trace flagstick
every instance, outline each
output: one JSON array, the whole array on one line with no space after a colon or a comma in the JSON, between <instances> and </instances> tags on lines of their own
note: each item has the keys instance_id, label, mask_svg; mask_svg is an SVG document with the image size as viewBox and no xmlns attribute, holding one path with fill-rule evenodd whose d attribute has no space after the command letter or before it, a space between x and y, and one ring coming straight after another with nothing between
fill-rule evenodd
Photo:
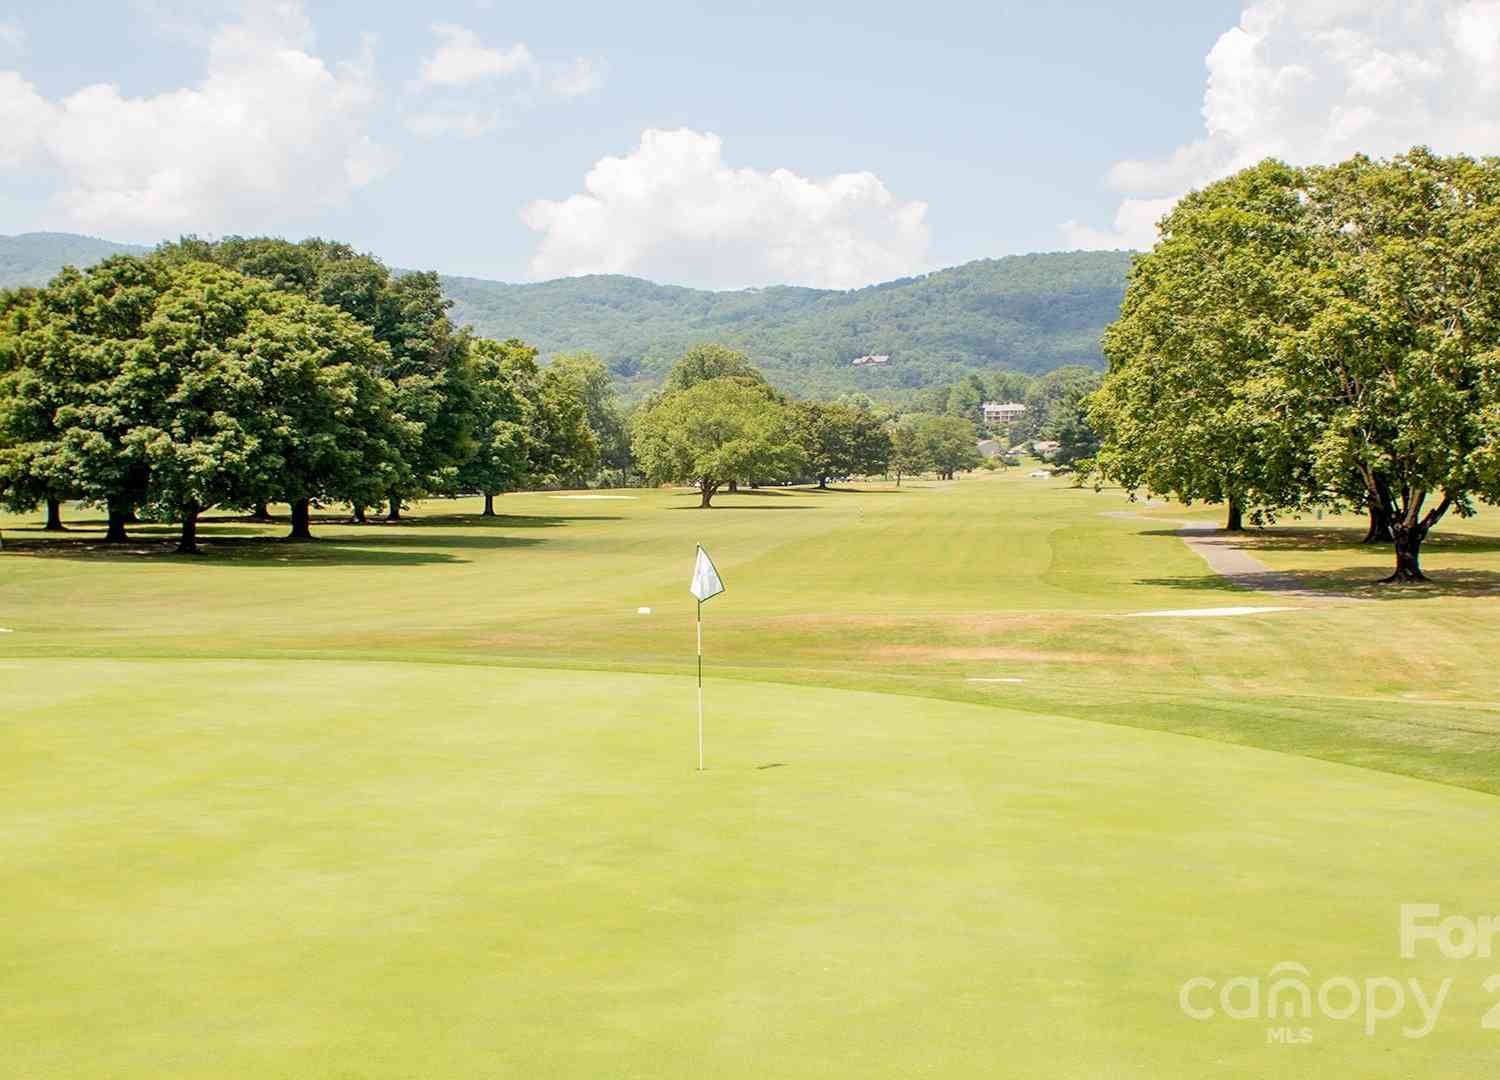
<instances>
[{"instance_id":1,"label":"flagstick","mask_svg":"<svg viewBox=\"0 0 1500 1080\"><path fill-rule=\"evenodd\" d=\"M702 640L702 600L697 602L697 654L698 676L697 694L698 714L698 771L703 771L704 767L703 732L703 697L702 674L703 657Z\"/></svg>"}]
</instances>

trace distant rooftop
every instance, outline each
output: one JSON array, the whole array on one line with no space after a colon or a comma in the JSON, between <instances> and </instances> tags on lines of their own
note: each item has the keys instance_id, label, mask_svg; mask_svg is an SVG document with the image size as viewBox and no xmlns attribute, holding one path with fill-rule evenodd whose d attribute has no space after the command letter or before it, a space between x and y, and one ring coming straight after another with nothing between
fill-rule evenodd
<instances>
[{"instance_id":1,"label":"distant rooftop","mask_svg":"<svg viewBox=\"0 0 1500 1080\"><path fill-rule=\"evenodd\" d=\"M984 419L988 421L1014 419L1027 411L1026 405L1022 403L1011 402L1007 403L985 402L981 406Z\"/></svg>"},{"instance_id":2,"label":"distant rooftop","mask_svg":"<svg viewBox=\"0 0 1500 1080\"><path fill-rule=\"evenodd\" d=\"M872 354L859 357L853 360L851 366L857 366L878 365L888 363L890 359L889 355L883 354Z\"/></svg>"}]
</instances>

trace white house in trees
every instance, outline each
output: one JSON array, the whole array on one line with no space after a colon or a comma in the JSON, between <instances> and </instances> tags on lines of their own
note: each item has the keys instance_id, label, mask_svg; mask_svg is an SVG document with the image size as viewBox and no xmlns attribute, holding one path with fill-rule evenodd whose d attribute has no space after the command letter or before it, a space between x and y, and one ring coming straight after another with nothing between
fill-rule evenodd
<instances>
[{"instance_id":1,"label":"white house in trees","mask_svg":"<svg viewBox=\"0 0 1500 1080\"><path fill-rule=\"evenodd\" d=\"M1006 424L1018 419L1028 410L1025 404L1012 402L1008 403L984 402L981 407L984 421L987 425Z\"/></svg>"}]
</instances>

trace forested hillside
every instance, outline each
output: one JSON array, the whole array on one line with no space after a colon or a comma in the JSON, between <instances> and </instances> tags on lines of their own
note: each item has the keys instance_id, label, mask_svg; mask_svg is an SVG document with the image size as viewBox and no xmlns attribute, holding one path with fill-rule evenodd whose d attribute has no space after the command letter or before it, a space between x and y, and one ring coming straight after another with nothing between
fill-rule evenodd
<instances>
[{"instance_id":1,"label":"forested hillside","mask_svg":"<svg viewBox=\"0 0 1500 1080\"><path fill-rule=\"evenodd\" d=\"M453 321L494 339L521 338L548 354L588 349L605 359L627 398L638 398L658 384L677 357L694 344L713 340L747 352L775 384L802 396L832 396L857 389L881 397L952 383L971 372L1002 370L1041 373L1074 363L1102 368L1101 336L1118 314L1131 255L1122 251L1022 255L978 262L847 292L783 286L723 292L660 285L627 276L596 275L517 285L465 277L442 277L444 292L454 300ZM0 238L0 286L41 285L66 263L84 267L112 254L146 249L68 234L36 233ZM865 354L888 354L889 363L855 368L850 361Z\"/></svg>"},{"instance_id":2,"label":"forested hillside","mask_svg":"<svg viewBox=\"0 0 1500 1080\"><path fill-rule=\"evenodd\" d=\"M1123 252L1077 252L982 260L927 275L845 292L791 287L715 292L660 285L624 276L590 276L516 285L466 278L443 278L446 293L456 300L455 318L490 336L520 336L548 352L589 349L603 356L631 393L656 384L685 348L700 341L717 341L747 351L776 384L798 393L827 395L849 390L892 391L948 383L977 368L1043 372L1068 364L1103 365L1099 342L1106 326L1117 317L1131 255ZM886 365L853 368L853 358L871 353L891 356Z\"/></svg>"},{"instance_id":3,"label":"forested hillside","mask_svg":"<svg viewBox=\"0 0 1500 1080\"><path fill-rule=\"evenodd\" d=\"M38 232L9 236L0 236L0 288L42 285L65 265L88 266L114 254L141 254L149 249L75 234Z\"/></svg>"}]
</instances>

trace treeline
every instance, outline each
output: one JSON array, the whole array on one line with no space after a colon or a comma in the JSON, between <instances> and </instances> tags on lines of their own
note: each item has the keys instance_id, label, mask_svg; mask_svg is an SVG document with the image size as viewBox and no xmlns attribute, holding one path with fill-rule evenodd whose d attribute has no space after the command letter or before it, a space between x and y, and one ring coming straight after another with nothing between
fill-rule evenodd
<instances>
[{"instance_id":1,"label":"treeline","mask_svg":"<svg viewBox=\"0 0 1500 1080\"><path fill-rule=\"evenodd\" d=\"M1104 339L1111 370L1089 402L1089 418L1104 440L1095 462L1100 475L1132 489L1229 504L1229 526L1320 507L1366 509L1370 541L1392 542L1397 563L1389 581L1421 581L1420 549L1429 532L1448 513L1473 514L1477 501L1500 501L1500 158L1440 157L1420 147L1390 161L1358 156L1335 166L1298 168L1269 160L1184 198L1162 223L1160 243L1133 268L1121 316Z\"/></svg>"},{"instance_id":2,"label":"treeline","mask_svg":"<svg viewBox=\"0 0 1500 1080\"><path fill-rule=\"evenodd\" d=\"M475 492L491 497L519 486L573 482L606 464L621 465L623 428L602 363L587 357L565 357L542 369L535 349L518 340L492 341L453 327L436 274L394 275L377 260L337 243L236 238L213 244L189 238L144 257L116 256L85 271L65 270L44 288L0 293L0 499L13 510L49 505L49 527L61 527L56 507L67 498L107 507L109 542L123 542L134 519L180 521L180 552L196 552L197 520L212 507L257 510L274 501L291 505L291 539L308 539L312 505L344 504L360 522L372 507L398 519L404 503L420 496Z\"/></svg>"},{"instance_id":3,"label":"treeline","mask_svg":"<svg viewBox=\"0 0 1500 1080\"><path fill-rule=\"evenodd\" d=\"M436 273L393 273L378 260L337 242L234 237L213 243L188 237L143 256L114 256L84 271L67 268L43 288L0 292L0 504L19 512L47 506L47 529L61 530L60 505L71 499L107 509L107 543L126 543L134 521L178 522L178 552L196 554L198 521L214 507L269 520L269 503L291 507L290 540L310 540L313 507L345 506L358 524L373 511L399 521L404 504L421 497L481 494L491 516L496 494L526 487L686 481L699 488L705 507L722 486L797 481L819 484L850 476L935 471L945 477L976 466L976 409L962 417L944 408L898 411L859 395L834 402L800 401L773 387L743 353L718 345L696 345L680 357L661 388L629 413L620 406L607 365L590 353L564 354L541 366L536 348L514 337L495 341L454 325Z\"/></svg>"}]
</instances>

